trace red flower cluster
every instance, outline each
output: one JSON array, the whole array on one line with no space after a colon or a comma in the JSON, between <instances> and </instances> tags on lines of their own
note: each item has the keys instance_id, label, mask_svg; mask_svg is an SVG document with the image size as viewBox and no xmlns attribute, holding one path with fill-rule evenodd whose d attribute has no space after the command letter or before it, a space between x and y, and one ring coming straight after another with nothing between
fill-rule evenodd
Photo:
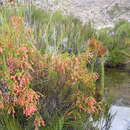
<instances>
[{"instance_id":1,"label":"red flower cluster","mask_svg":"<svg viewBox=\"0 0 130 130\"><path fill-rule=\"evenodd\" d=\"M10 30L8 30L7 31L0 34L0 37L4 37L2 44L0 42L0 59L4 65L3 69L1 69L1 74L3 81L4 79L5 84L2 84L3 90L0 95L0 109L6 108L8 113L15 114L15 110L14 108L19 105L23 110L23 115L24 113L27 117L38 114L38 109L37 105L39 104L39 97L40 99L39 93L38 93L31 88L30 89L30 85L35 76L33 76L34 69L38 69L36 65L37 64L41 64L35 60L37 55L36 55L38 51L35 48L28 44L29 39L26 38L26 32L31 33L31 29L27 30L25 30L24 23L23 19L20 17L15 17L15 16L10 18L10 24L11 22ZM2 80L0 80L1 84ZM1 56L1 55L5 55L3 56ZM22 40L25 39L27 40ZM22 42L24 41L25 43Z\"/></svg>"},{"instance_id":2,"label":"red flower cluster","mask_svg":"<svg viewBox=\"0 0 130 130\"><path fill-rule=\"evenodd\" d=\"M88 98L85 99L86 104L90 107L87 108L87 112L90 114L96 111L97 109L95 105L97 103L95 99L96 98L90 97Z\"/></svg>"},{"instance_id":3,"label":"red flower cluster","mask_svg":"<svg viewBox=\"0 0 130 130\"><path fill-rule=\"evenodd\" d=\"M84 112L88 114L93 114L97 112L99 110L98 103L95 98L91 96L87 97L83 95L79 90L75 95L74 98L75 96L76 103L74 105L75 107L79 109L79 110Z\"/></svg>"},{"instance_id":4,"label":"red flower cluster","mask_svg":"<svg viewBox=\"0 0 130 130\"><path fill-rule=\"evenodd\" d=\"M99 57L105 54L107 50L107 47L102 45L102 44L94 39L90 40L89 39L88 43L87 43L91 50L92 48L92 51L96 51L96 52Z\"/></svg>"},{"instance_id":5,"label":"red flower cluster","mask_svg":"<svg viewBox=\"0 0 130 130\"><path fill-rule=\"evenodd\" d=\"M38 117L36 117L34 121L34 124L35 128L36 128L40 127L41 123L43 127L45 127L45 123L43 119L42 121L42 118Z\"/></svg>"},{"instance_id":6,"label":"red flower cluster","mask_svg":"<svg viewBox=\"0 0 130 130\"><path fill-rule=\"evenodd\" d=\"M12 16L10 19L10 21L12 25L16 30L17 32L21 32L22 31L18 29L22 29L24 23L23 18L16 16Z\"/></svg>"},{"instance_id":7,"label":"red flower cluster","mask_svg":"<svg viewBox=\"0 0 130 130\"><path fill-rule=\"evenodd\" d=\"M23 112L26 116L31 116L33 114L35 114L33 113L37 111L37 107L35 105L29 104L31 105L27 106Z\"/></svg>"}]
</instances>

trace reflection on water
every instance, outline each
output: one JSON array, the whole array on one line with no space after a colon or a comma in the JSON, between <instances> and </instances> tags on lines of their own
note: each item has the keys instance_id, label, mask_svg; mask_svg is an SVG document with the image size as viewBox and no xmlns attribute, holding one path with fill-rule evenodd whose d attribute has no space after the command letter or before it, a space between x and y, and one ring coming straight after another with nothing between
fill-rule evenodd
<instances>
[{"instance_id":1,"label":"reflection on water","mask_svg":"<svg viewBox=\"0 0 130 130\"><path fill-rule=\"evenodd\" d=\"M105 97L109 98L112 97L113 99L113 104L114 104L111 108L111 114L116 113L114 120L113 119L112 124L110 130L130 130L130 108L125 106L130 106L130 72L129 72L122 70L112 69L108 69L106 70L105 85ZM126 107L121 107L124 106Z\"/></svg>"},{"instance_id":2,"label":"reflection on water","mask_svg":"<svg viewBox=\"0 0 130 130\"><path fill-rule=\"evenodd\" d=\"M117 105L130 106L130 72L125 71L121 70L113 69L108 69L106 70L105 85L105 91L106 97L112 97L113 99L113 103Z\"/></svg>"}]
</instances>

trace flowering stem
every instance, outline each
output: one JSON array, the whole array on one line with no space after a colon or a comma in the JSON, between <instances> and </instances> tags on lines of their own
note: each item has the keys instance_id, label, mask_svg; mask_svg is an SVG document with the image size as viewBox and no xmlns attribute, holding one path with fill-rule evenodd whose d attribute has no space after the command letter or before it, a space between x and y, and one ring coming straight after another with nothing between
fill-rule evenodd
<instances>
[{"instance_id":1,"label":"flowering stem","mask_svg":"<svg viewBox=\"0 0 130 130\"><path fill-rule=\"evenodd\" d=\"M104 94L104 80L105 82L104 78L105 74L104 67L104 56L100 57L102 58L101 65L101 85L100 94L102 98Z\"/></svg>"}]
</instances>

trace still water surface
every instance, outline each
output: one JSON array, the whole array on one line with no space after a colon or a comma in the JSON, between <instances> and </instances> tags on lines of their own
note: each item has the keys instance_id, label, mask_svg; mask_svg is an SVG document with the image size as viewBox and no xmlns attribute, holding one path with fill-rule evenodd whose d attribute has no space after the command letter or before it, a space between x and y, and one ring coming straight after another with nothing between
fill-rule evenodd
<instances>
[{"instance_id":1,"label":"still water surface","mask_svg":"<svg viewBox=\"0 0 130 130\"><path fill-rule=\"evenodd\" d=\"M105 85L105 91L106 97L111 97L113 99L113 103L114 105L125 106L130 106L130 72L123 70L112 69L108 69L107 71L106 69Z\"/></svg>"},{"instance_id":2,"label":"still water surface","mask_svg":"<svg viewBox=\"0 0 130 130\"><path fill-rule=\"evenodd\" d=\"M105 94L107 98L108 98L112 97L113 101L113 104L111 108L111 113L116 113L116 115L112 123L110 130L130 130L130 72L122 70L112 69L108 69L107 71L106 69L105 86Z\"/></svg>"}]
</instances>

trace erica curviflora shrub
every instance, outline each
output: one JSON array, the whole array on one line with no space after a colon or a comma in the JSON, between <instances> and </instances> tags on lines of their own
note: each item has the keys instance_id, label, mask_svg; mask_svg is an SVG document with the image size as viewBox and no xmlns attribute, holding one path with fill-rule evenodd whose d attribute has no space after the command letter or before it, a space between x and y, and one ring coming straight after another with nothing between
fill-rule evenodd
<instances>
[{"instance_id":1,"label":"erica curviflora shrub","mask_svg":"<svg viewBox=\"0 0 130 130\"><path fill-rule=\"evenodd\" d=\"M35 41L34 37L33 30L25 25L23 18L17 16L12 16L7 22L6 18L2 23L0 35L0 109L4 109L8 113L15 117L19 120L20 116L19 110L22 111L23 117L23 121L27 122L27 119L31 119L34 120L34 127L31 129L37 129L41 126L47 128L52 125L55 120L58 120L59 117L64 117L64 123L63 128L70 129L82 127L85 120L91 117L95 119L100 117L105 105L100 100L100 102L96 100L95 95L96 88L95 87L95 83L99 76L98 74L90 71L86 66L90 63L94 56L87 50L79 55L78 56L67 54L44 54L37 50L34 45ZM78 125L74 123L78 121Z\"/></svg>"},{"instance_id":2,"label":"erica curviflora shrub","mask_svg":"<svg viewBox=\"0 0 130 130\"><path fill-rule=\"evenodd\" d=\"M94 118L96 117L95 116L99 118L105 106L106 105L102 106L104 102L98 102L95 97L96 96L96 92L95 83L99 76L97 73L91 72L90 71L87 67L87 65L91 63L90 62L92 59L93 55L88 51L86 51L78 56L66 54L48 55L43 55L44 60L41 71L37 72L39 76L34 79L36 80L33 80L33 88L41 93L45 96L44 98L40 100L40 104L42 104L40 111L41 115L46 119L47 126L51 126L56 119L57 121L58 116L54 116L56 112L59 117L65 116L64 123L64 127L67 129L79 128L83 127L83 124L85 120L92 116Z\"/></svg>"},{"instance_id":3,"label":"erica curviflora shrub","mask_svg":"<svg viewBox=\"0 0 130 130\"><path fill-rule=\"evenodd\" d=\"M34 72L35 64L33 61L33 57L35 49L31 43L32 38L30 29L26 27L24 21L21 17L17 17L13 16L7 21L5 20L2 24L0 36L0 51L1 49L0 58L0 108L6 110L8 114L12 114L14 116L18 114L15 110L16 106L18 108L22 108L23 110L23 114L27 117L35 116L35 128L39 126L40 126L41 123L44 127L44 122L38 113L38 106L39 102L40 94L34 91L31 87L31 83L33 79L32 73Z\"/></svg>"}]
</instances>

